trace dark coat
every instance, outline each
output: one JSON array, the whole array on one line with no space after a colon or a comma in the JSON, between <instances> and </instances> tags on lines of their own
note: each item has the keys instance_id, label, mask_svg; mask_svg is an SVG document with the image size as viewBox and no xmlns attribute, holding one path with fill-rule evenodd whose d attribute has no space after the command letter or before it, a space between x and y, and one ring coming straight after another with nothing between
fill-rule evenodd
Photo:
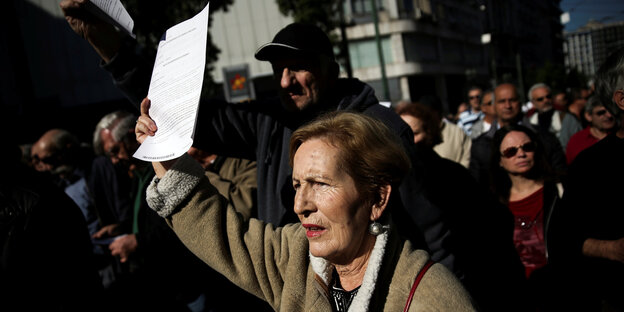
<instances>
[{"instance_id":1,"label":"dark coat","mask_svg":"<svg viewBox=\"0 0 624 312\"><path fill-rule=\"evenodd\" d=\"M7 311L97 311L102 293L101 283L96 268L92 252L92 247L85 220L79 208L49 177L21 164L4 162L3 177L0 181L0 306Z\"/></svg>"},{"instance_id":2,"label":"dark coat","mask_svg":"<svg viewBox=\"0 0 624 312\"><path fill-rule=\"evenodd\" d=\"M583 243L589 238L604 240L616 240L624 237L624 210L622 204L622 191L624 187L624 141L612 134L580 153L571 165L565 191L560 209L556 210L551 219L551 238L549 244L551 264L559 270L565 272L570 289L578 304L582 299L587 299L586 303L599 306L600 300L606 298L619 309L624 309L624 302L621 295L624 291L624 263L600 258L590 258L582 255Z\"/></svg>"}]
</instances>

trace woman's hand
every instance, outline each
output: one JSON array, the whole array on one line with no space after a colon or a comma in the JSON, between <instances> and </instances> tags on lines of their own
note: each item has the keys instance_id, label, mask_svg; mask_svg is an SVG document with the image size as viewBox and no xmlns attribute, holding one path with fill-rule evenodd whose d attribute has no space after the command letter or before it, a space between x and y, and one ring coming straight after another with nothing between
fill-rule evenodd
<instances>
[{"instance_id":1,"label":"woman's hand","mask_svg":"<svg viewBox=\"0 0 624 312\"><path fill-rule=\"evenodd\" d=\"M145 98L141 103L140 108L141 114L137 121L135 128L135 133L137 141L141 144L143 143L145 139L149 136L154 136L156 131L157 131L157 127L154 121L150 118L149 114L149 110L151 103L149 99Z\"/></svg>"},{"instance_id":2,"label":"woman's hand","mask_svg":"<svg viewBox=\"0 0 624 312\"><path fill-rule=\"evenodd\" d=\"M137 141L142 144L148 136L154 136L158 129L155 123L149 115L149 110L151 103L149 99L145 98L141 103L140 107L141 111L141 114L137 121L135 128L135 133ZM169 169L174 165L178 158L172 160L160 162L152 162L153 167L157 177L162 178Z\"/></svg>"}]
</instances>

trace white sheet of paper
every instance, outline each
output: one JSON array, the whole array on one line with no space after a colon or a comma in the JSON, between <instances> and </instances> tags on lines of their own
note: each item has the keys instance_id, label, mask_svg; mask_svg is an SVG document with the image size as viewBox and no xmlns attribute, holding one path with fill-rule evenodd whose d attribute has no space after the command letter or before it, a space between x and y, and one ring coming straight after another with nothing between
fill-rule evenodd
<instances>
[{"instance_id":1,"label":"white sheet of paper","mask_svg":"<svg viewBox=\"0 0 624 312\"><path fill-rule=\"evenodd\" d=\"M92 13L96 15L103 20L115 26L133 38L136 36L133 33L134 21L120 1L121 0L90 0L90 2L93 6L87 4L86 8Z\"/></svg>"},{"instance_id":2,"label":"white sheet of paper","mask_svg":"<svg viewBox=\"0 0 624 312\"><path fill-rule=\"evenodd\" d=\"M156 124L158 128L155 136L147 138L133 156L144 161L162 161L174 159L184 154L192 145L197 113L198 109L204 74L208 25L209 3L203 10L194 17L167 29L164 39L160 41L158 48L148 94L151 104L149 114Z\"/></svg>"}]
</instances>

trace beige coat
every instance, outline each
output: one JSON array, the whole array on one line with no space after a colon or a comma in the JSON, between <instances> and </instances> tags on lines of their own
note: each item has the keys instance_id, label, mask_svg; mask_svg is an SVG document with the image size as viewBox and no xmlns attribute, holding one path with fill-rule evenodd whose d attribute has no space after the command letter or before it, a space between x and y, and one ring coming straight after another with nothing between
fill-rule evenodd
<instances>
[{"instance_id":1,"label":"beige coat","mask_svg":"<svg viewBox=\"0 0 624 312\"><path fill-rule=\"evenodd\" d=\"M203 175L203 169L186 155L161 180L155 179L148 189L148 202L151 207L167 218L170 225L185 245L200 258L240 287L266 301L277 311L332 311L327 284L331 283L333 267L324 260L310 255L304 229L298 223L277 228L253 218L247 223L216 190ZM361 288L351 306L349 311L403 311L409 293L415 277L429 257L425 251L413 249L410 243L398 237L395 230L378 236ZM455 276L442 265L435 263L425 275L415 294L409 311L474 311L470 298Z\"/></svg>"}]
</instances>

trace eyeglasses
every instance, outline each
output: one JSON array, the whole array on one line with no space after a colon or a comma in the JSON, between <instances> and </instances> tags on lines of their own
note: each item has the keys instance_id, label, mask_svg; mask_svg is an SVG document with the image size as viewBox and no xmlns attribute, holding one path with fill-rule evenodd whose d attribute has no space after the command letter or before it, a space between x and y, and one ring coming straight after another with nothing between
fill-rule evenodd
<instances>
[{"instance_id":1,"label":"eyeglasses","mask_svg":"<svg viewBox=\"0 0 624 312\"><path fill-rule=\"evenodd\" d=\"M469 96L470 101L471 100L475 99L479 99L482 97L478 95L474 95L476 96Z\"/></svg>"},{"instance_id":2,"label":"eyeglasses","mask_svg":"<svg viewBox=\"0 0 624 312\"><path fill-rule=\"evenodd\" d=\"M517 153L519 149L521 149L525 152L534 152L536 148L535 144L533 142L529 142L522 145L513 147L509 147L502 151L501 156L505 157L506 158L510 158L514 157Z\"/></svg>"},{"instance_id":3,"label":"eyeglasses","mask_svg":"<svg viewBox=\"0 0 624 312\"><path fill-rule=\"evenodd\" d=\"M602 116L606 114L607 112L607 110L605 109L602 110L594 112L595 115L598 116Z\"/></svg>"},{"instance_id":4,"label":"eyeglasses","mask_svg":"<svg viewBox=\"0 0 624 312\"><path fill-rule=\"evenodd\" d=\"M57 163L55 155L51 155L43 157L44 158L39 158L39 156L35 154L31 158L33 164L43 163L45 164L52 165L56 165Z\"/></svg>"},{"instance_id":5,"label":"eyeglasses","mask_svg":"<svg viewBox=\"0 0 624 312\"><path fill-rule=\"evenodd\" d=\"M551 94L547 94L547 95L534 99L534 101L538 102L542 102L543 101L547 98L547 99L551 99L552 98Z\"/></svg>"}]
</instances>

